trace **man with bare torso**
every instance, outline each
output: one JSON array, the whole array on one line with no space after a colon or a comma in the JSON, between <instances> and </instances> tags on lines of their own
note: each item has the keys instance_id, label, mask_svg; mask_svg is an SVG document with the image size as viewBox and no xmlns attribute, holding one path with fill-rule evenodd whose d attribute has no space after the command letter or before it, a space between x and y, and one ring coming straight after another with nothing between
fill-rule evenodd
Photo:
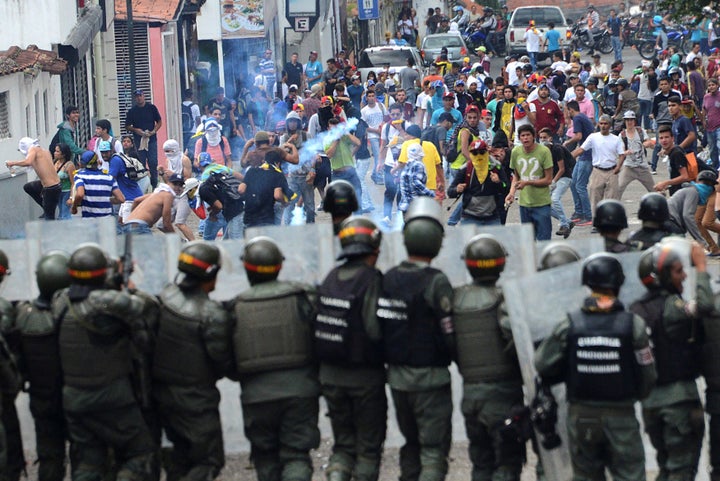
<instances>
[{"instance_id":1,"label":"man with bare torso","mask_svg":"<svg viewBox=\"0 0 720 481\"><path fill-rule=\"evenodd\" d=\"M144 195L135 199L133 202L132 211L123 223L123 233L128 234L151 234L151 227L162 219L162 224L161 231L167 233L173 233L174 231L172 220L172 209L175 198L183 192L184 181L181 175L177 174L172 174L168 180L169 184L160 184L153 193Z\"/></svg>"},{"instance_id":2,"label":"man with bare torso","mask_svg":"<svg viewBox=\"0 0 720 481\"><path fill-rule=\"evenodd\" d=\"M26 158L22 160L12 161L6 161L6 167L32 167L38 176L38 180L28 182L23 187L26 193L32 197L35 202L43 208L45 220L54 220L56 209L60 200L62 191L59 177L54 167L52 157L49 151L41 148L37 139L25 137L20 140L18 149Z\"/></svg>"}]
</instances>

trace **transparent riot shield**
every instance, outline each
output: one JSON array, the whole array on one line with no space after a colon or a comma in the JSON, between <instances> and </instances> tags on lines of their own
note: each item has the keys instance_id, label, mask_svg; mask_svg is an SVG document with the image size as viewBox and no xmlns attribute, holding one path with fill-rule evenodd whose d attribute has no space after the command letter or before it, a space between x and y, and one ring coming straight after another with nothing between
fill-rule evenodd
<instances>
[{"instance_id":1,"label":"transparent riot shield","mask_svg":"<svg viewBox=\"0 0 720 481\"><path fill-rule=\"evenodd\" d=\"M87 242L97 243L107 252L115 255L117 228L117 219L109 216L95 219L89 218L82 218L51 222L45 221L35 221L26 223L26 237L28 242L32 241L38 244L41 255L51 250L57 249L72 253L79 244Z\"/></svg>"},{"instance_id":2,"label":"transparent riot shield","mask_svg":"<svg viewBox=\"0 0 720 481\"><path fill-rule=\"evenodd\" d=\"M234 298L236 295L250 287L241 258L244 252L245 240L241 239L222 241L217 244L221 251L222 266L218 274L215 290L210 295L211 298L218 301L225 301Z\"/></svg>"},{"instance_id":3,"label":"transparent riot shield","mask_svg":"<svg viewBox=\"0 0 720 481\"><path fill-rule=\"evenodd\" d=\"M588 238L579 238L551 241L538 241L535 245L536 265L539 265L542 251L550 244L562 244L567 245L575 250L580 256L583 259L594 253L601 252L605 250L603 238L599 236L593 236Z\"/></svg>"},{"instance_id":4,"label":"transparent riot shield","mask_svg":"<svg viewBox=\"0 0 720 481\"><path fill-rule=\"evenodd\" d=\"M397 265L402 261L407 259L407 251L404 244L402 231L384 231L377 263L376 267L380 270L384 272ZM443 241L443 246L445 245L445 241Z\"/></svg>"},{"instance_id":5,"label":"transparent riot shield","mask_svg":"<svg viewBox=\"0 0 720 481\"><path fill-rule=\"evenodd\" d=\"M35 268L38 256L37 253L30 252L27 240L0 240L0 249L4 252L7 257L9 262L10 274L6 275L0 287L0 296L10 301L16 301L34 299L39 293L35 280Z\"/></svg>"},{"instance_id":6,"label":"transparent riot shield","mask_svg":"<svg viewBox=\"0 0 720 481\"><path fill-rule=\"evenodd\" d=\"M289 280L316 285L320 283L335 264L332 225L318 223L295 226L274 226L260 227L247 229L245 236L246 241L261 235L270 237L277 242L285 258L285 262L279 276L279 280Z\"/></svg>"},{"instance_id":7,"label":"transparent riot shield","mask_svg":"<svg viewBox=\"0 0 720 481\"><path fill-rule=\"evenodd\" d=\"M454 287L470 283L472 279L467 270L462 257L465 247L468 242L477 232L475 226L459 226L450 229L446 229L441 249L437 257L432 262L432 266L442 271L448 278Z\"/></svg>"},{"instance_id":8,"label":"transparent riot shield","mask_svg":"<svg viewBox=\"0 0 720 481\"><path fill-rule=\"evenodd\" d=\"M512 224L514 225L476 227L475 234L486 233L495 236L499 242L503 245L508 253L505 268L500 278L501 282L514 277L528 275L535 272L534 233L532 225L528 224Z\"/></svg>"},{"instance_id":9,"label":"transparent riot shield","mask_svg":"<svg viewBox=\"0 0 720 481\"><path fill-rule=\"evenodd\" d=\"M159 294L168 282L172 280L177 272L177 261L180 250L180 237L174 233L166 235L133 235L132 240L132 255L134 271L131 277L137 288L147 293L155 295ZM119 256L124 255L124 236L118 236L114 255Z\"/></svg>"}]
</instances>

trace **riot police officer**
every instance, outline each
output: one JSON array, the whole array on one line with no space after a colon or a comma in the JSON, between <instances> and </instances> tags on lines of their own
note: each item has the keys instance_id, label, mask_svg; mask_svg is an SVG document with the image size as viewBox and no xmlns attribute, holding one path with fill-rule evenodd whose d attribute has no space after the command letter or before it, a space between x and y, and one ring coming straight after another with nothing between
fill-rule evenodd
<instances>
[{"instance_id":1,"label":"riot police officer","mask_svg":"<svg viewBox=\"0 0 720 481\"><path fill-rule=\"evenodd\" d=\"M452 288L446 275L428 265L439 252L444 232L441 206L431 198L423 197L413 200L406 213L403 237L409 259L385 273L377 314L382 327L385 356L388 367L388 383L391 389L399 428L406 441L400 452L401 479L434 481L444 479L448 469L447 457L450 449L452 404L449 365L453 356L455 338L452 317Z\"/></svg>"},{"instance_id":2,"label":"riot police officer","mask_svg":"<svg viewBox=\"0 0 720 481\"><path fill-rule=\"evenodd\" d=\"M359 205L356 193L351 183L344 180L335 180L329 184L325 191L325 195L323 205L323 210L331 214L334 232L337 236L341 223L359 209Z\"/></svg>"},{"instance_id":3,"label":"riot police officer","mask_svg":"<svg viewBox=\"0 0 720 481\"><path fill-rule=\"evenodd\" d=\"M16 346L11 348L16 330L14 326L15 320L15 307L8 301L0 296L0 481L18 481L25 467L20 427L15 404L15 400L20 388L20 377L17 367ZM6 254L0 250L0 284L10 272L10 265Z\"/></svg>"},{"instance_id":4,"label":"riot police officer","mask_svg":"<svg viewBox=\"0 0 720 481\"><path fill-rule=\"evenodd\" d=\"M157 405L161 424L168 438L173 444L166 469L169 480L190 479L212 480L218 476L224 464L223 438L219 410L220 394L215 383L234 367L228 314L219 303L210 300L208 296L215 288L216 278L221 267L220 250L210 242L196 241L185 245L178 258L179 277L165 288L160 295L161 307L152 374L153 382L152 393Z\"/></svg>"},{"instance_id":5,"label":"riot police officer","mask_svg":"<svg viewBox=\"0 0 720 481\"><path fill-rule=\"evenodd\" d=\"M707 316L704 323L704 331L705 337L702 349L702 371L706 384L706 409L709 416L709 441L710 447L709 460L712 467L711 481L720 481L720 361L719 357L720 351L720 296L716 296L714 301L715 307L711 315Z\"/></svg>"},{"instance_id":6,"label":"riot police officer","mask_svg":"<svg viewBox=\"0 0 720 481\"><path fill-rule=\"evenodd\" d=\"M145 301L129 292L106 288L107 276L113 269L105 252L97 244L82 244L72 254L68 262L71 285L55 295L52 305L53 316L60 325L59 336L59 349L63 378L63 406L74 451L77 456L77 466L73 470L73 479L101 479L106 468L108 449L113 449L118 470L117 480L146 479L153 472L155 444L144 420L131 383L133 343L142 350L149 336L143 314Z\"/></svg>"},{"instance_id":7,"label":"riot police officer","mask_svg":"<svg viewBox=\"0 0 720 481\"><path fill-rule=\"evenodd\" d=\"M514 433L518 426L505 423L514 407L523 405L522 379L518 362L512 343L512 335L508 318L504 312L504 299L501 291L496 284L505 265L506 250L492 235L481 234L472 238L465 247L464 256L465 264L473 279L473 283L454 289L453 316L456 333L458 367L463 378L463 392L462 407L469 443L469 457L473 464L472 480L488 479L519 480L525 456L525 443ZM510 432L503 435L502 430Z\"/></svg>"},{"instance_id":8,"label":"riot police officer","mask_svg":"<svg viewBox=\"0 0 720 481\"><path fill-rule=\"evenodd\" d=\"M58 327L53 318L51 310L52 299L55 292L69 286L71 280L68 271L69 256L61 251L51 251L42 257L35 268L36 279L40 295L32 301L20 303L17 308L16 327L20 335L20 354L23 376L28 387L30 410L34 420L39 481L62 481L65 476L66 441L68 440L67 428L62 407L62 376L58 346Z\"/></svg>"},{"instance_id":9,"label":"riot police officer","mask_svg":"<svg viewBox=\"0 0 720 481\"><path fill-rule=\"evenodd\" d=\"M310 481L313 470L309 452L319 445L320 436L318 425L320 385L312 348L312 324L316 314L315 292L309 285L277 280L284 258L276 243L268 237L257 237L246 243L242 259L251 287L234 298L230 306L235 322L233 337L236 370L240 381L245 435L251 444L251 457L254 463L258 481L275 481L282 478L300 481Z\"/></svg>"},{"instance_id":10,"label":"riot police officer","mask_svg":"<svg viewBox=\"0 0 720 481\"><path fill-rule=\"evenodd\" d=\"M326 472L329 481L376 481L378 477L386 430L387 400L385 390L385 373L382 344L375 309L383 275L375 267L378 256L382 233L371 220L360 217L350 217L341 223L338 235L342 248L340 257L345 263L333 269L318 288L318 312L314 329L315 352L320 362L320 380L333 431L334 445Z\"/></svg>"},{"instance_id":11,"label":"riot police officer","mask_svg":"<svg viewBox=\"0 0 720 481\"><path fill-rule=\"evenodd\" d=\"M652 279L647 293L630 306L630 310L643 318L649 326L657 372L657 383L647 398L642 401L644 426L656 451L661 479L694 479L696 475L705 425L704 414L695 380L700 374L701 323L703 318L713 310L713 297L703 248L697 243L692 244L691 257L697 272L697 296L695 302L687 302L682 296L685 275L680 251L670 243L661 243L654 246L649 254L652 270L650 274L641 277ZM639 269L646 267L645 259Z\"/></svg>"},{"instance_id":12,"label":"riot police officer","mask_svg":"<svg viewBox=\"0 0 720 481\"><path fill-rule=\"evenodd\" d=\"M546 384L561 382L566 383L569 408L567 423L570 453L575 479L604 479L604 472L607 467L614 479L645 480L645 464L643 447L633 405L637 399L647 397L657 376L645 324L642 318L626 311L617 297L625 278L620 262L610 254L598 253L587 258L583 263L582 283L592 290L592 295L586 298L581 309L570 313L536 351L535 362L538 373Z\"/></svg>"},{"instance_id":13,"label":"riot police officer","mask_svg":"<svg viewBox=\"0 0 720 481\"><path fill-rule=\"evenodd\" d=\"M579 262L581 258L578 252L570 246L564 243L558 242L552 242L545 247L541 253L539 269L540 271L557 267L574 262Z\"/></svg>"},{"instance_id":14,"label":"riot police officer","mask_svg":"<svg viewBox=\"0 0 720 481\"><path fill-rule=\"evenodd\" d=\"M619 201L612 199L606 199L598 203L595 216L593 220L593 226L604 239L605 243L605 249L607 252L618 253L631 251L631 247L627 244L619 240L619 236L622 230L628 227L626 212L623 206Z\"/></svg>"},{"instance_id":15,"label":"riot police officer","mask_svg":"<svg viewBox=\"0 0 720 481\"><path fill-rule=\"evenodd\" d=\"M641 251L647 249L655 244L665 237L673 233L667 229L666 225L669 219L669 212L667 200L661 193L646 193L641 199L638 212L638 217L642 222L642 227L628 236L627 243L631 244Z\"/></svg>"}]
</instances>

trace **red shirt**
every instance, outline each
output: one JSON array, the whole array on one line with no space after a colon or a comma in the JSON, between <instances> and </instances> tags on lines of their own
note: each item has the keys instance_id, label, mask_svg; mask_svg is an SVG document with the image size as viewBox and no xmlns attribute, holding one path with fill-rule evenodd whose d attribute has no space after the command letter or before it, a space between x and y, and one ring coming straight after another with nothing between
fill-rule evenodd
<instances>
[{"instance_id":1,"label":"red shirt","mask_svg":"<svg viewBox=\"0 0 720 481\"><path fill-rule=\"evenodd\" d=\"M537 132L546 127L552 130L553 134L557 132L563 119L563 115L557 103L553 100L549 100L543 105L538 98L531 102L535 107L535 116L536 114L535 129Z\"/></svg>"}]
</instances>

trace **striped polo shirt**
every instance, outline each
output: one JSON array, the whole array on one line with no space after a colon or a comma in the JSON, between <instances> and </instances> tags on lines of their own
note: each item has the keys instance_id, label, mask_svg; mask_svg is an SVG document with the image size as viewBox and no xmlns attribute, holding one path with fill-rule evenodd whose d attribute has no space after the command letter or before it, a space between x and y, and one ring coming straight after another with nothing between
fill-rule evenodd
<instances>
[{"instance_id":1,"label":"striped polo shirt","mask_svg":"<svg viewBox=\"0 0 720 481\"><path fill-rule=\"evenodd\" d=\"M76 173L75 182L76 187L84 186L85 192L82 204L82 217L102 217L112 215L113 211L110 199L113 189L119 189L118 184L111 175L95 169L82 169Z\"/></svg>"}]
</instances>

